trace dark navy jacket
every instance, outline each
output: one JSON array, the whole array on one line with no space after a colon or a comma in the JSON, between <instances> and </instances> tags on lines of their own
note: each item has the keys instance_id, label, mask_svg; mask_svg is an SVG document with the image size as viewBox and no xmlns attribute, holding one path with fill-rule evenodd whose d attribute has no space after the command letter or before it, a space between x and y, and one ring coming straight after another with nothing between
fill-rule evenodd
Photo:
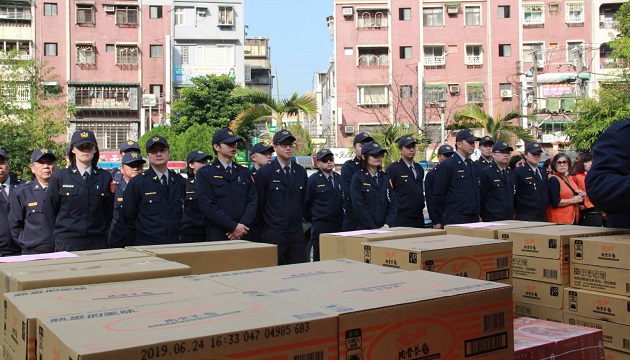
<instances>
[{"instance_id":1,"label":"dark navy jacket","mask_svg":"<svg viewBox=\"0 0 630 360\"><path fill-rule=\"evenodd\" d=\"M184 204L182 222L182 242L201 242L206 241L206 225L203 214L199 205L198 195L196 189L196 177L186 179L186 182Z\"/></svg>"},{"instance_id":2,"label":"dark navy jacket","mask_svg":"<svg viewBox=\"0 0 630 360\"><path fill-rule=\"evenodd\" d=\"M390 183L390 176L384 172L379 170L378 175L378 185L368 170L356 172L352 179L351 188L351 193L354 215L357 221L357 229L378 229L385 225L391 227L395 226L395 221L397 214L397 200L396 195Z\"/></svg>"},{"instance_id":3,"label":"dark navy jacket","mask_svg":"<svg viewBox=\"0 0 630 360\"><path fill-rule=\"evenodd\" d=\"M444 160L436 170L433 192L436 206L443 215L447 214L467 215L472 216L480 214L480 192L477 167L469 158L467 165L456 152L452 157Z\"/></svg>"},{"instance_id":4,"label":"dark navy jacket","mask_svg":"<svg viewBox=\"0 0 630 360\"><path fill-rule=\"evenodd\" d=\"M481 171L490 166L493 162L493 160L487 160L481 156L480 157L477 161L476 161L473 163L477 166L477 170L478 174L482 172Z\"/></svg>"},{"instance_id":5,"label":"dark navy jacket","mask_svg":"<svg viewBox=\"0 0 630 360\"><path fill-rule=\"evenodd\" d=\"M492 162L491 164L483 169L479 175L480 185L481 211L481 217L484 222L492 221L509 220L513 219L514 211L514 196L515 190L514 177L511 169L506 166L506 173L504 176L496 163Z\"/></svg>"},{"instance_id":6,"label":"dark navy jacket","mask_svg":"<svg viewBox=\"0 0 630 360\"><path fill-rule=\"evenodd\" d=\"M257 208L257 196L255 186L252 181L249 170L243 166L233 163L231 176L219 160L215 159L213 163L203 167L196 172L196 186L197 196L206 226L206 241L227 240L226 233L232 231L240 223L248 227L255 217Z\"/></svg>"},{"instance_id":7,"label":"dark navy jacket","mask_svg":"<svg viewBox=\"0 0 630 360\"><path fill-rule=\"evenodd\" d=\"M316 173L311 175L308 179L303 210L304 218L315 226L329 228L339 231L343 224L343 202L341 186L342 181L341 176L333 171L332 175L333 179L334 187L332 186L323 172L320 170Z\"/></svg>"},{"instance_id":8,"label":"dark navy jacket","mask_svg":"<svg viewBox=\"0 0 630 360\"><path fill-rule=\"evenodd\" d=\"M258 211L264 224L264 230L265 234L292 236L298 236L303 234L303 223L302 205L304 201L307 181L307 174L305 169L294 161L291 162L291 174L289 180L280 165L278 159L274 159L270 164L265 165L258 170L256 174L255 180L258 197Z\"/></svg>"},{"instance_id":9,"label":"dark navy jacket","mask_svg":"<svg viewBox=\"0 0 630 360\"><path fill-rule=\"evenodd\" d=\"M607 226L618 228L630 228L630 181L630 156L627 143L630 138L630 120L621 120L616 122L600 135L593 148L593 161L592 166L586 177L586 191L593 204L607 214Z\"/></svg>"},{"instance_id":10,"label":"dark navy jacket","mask_svg":"<svg viewBox=\"0 0 630 360\"><path fill-rule=\"evenodd\" d=\"M345 217L344 221L348 223L348 225L355 225L354 215L352 209L352 205L350 192L352 179L355 173L360 171L360 160L357 156L354 159L346 161L342 166L341 170L342 184L342 188L344 199L344 203Z\"/></svg>"},{"instance_id":11,"label":"dark navy jacket","mask_svg":"<svg viewBox=\"0 0 630 360\"><path fill-rule=\"evenodd\" d=\"M549 204L548 195L548 180L544 171L540 170L542 179L539 178L532 169L530 165L526 163L524 166L515 168L513 171L516 189L515 198L515 214L532 215L545 216L546 210Z\"/></svg>"},{"instance_id":12,"label":"dark navy jacket","mask_svg":"<svg viewBox=\"0 0 630 360\"><path fill-rule=\"evenodd\" d=\"M442 213L440 209L438 209L435 203L433 192L435 181L435 176L437 169L438 164L435 168L427 172L424 183L425 189L425 197L427 210L430 218L433 225L440 224L442 223Z\"/></svg>"},{"instance_id":13,"label":"dark navy jacket","mask_svg":"<svg viewBox=\"0 0 630 360\"><path fill-rule=\"evenodd\" d=\"M22 180L17 179L14 175L10 174L9 176L10 186L8 200L7 202L4 197L0 197L0 256L4 256L21 255L22 250L14 240L12 236L12 231L9 224L9 215L11 203L11 199L14 195L15 187L24 183Z\"/></svg>"},{"instance_id":14,"label":"dark navy jacket","mask_svg":"<svg viewBox=\"0 0 630 360\"><path fill-rule=\"evenodd\" d=\"M136 246L179 243L180 239L183 208L183 199L185 195L185 179L180 175L169 169L169 187L167 192L153 168L149 167L145 172L132 178L124 191L123 202L123 219L128 228Z\"/></svg>"},{"instance_id":15,"label":"dark navy jacket","mask_svg":"<svg viewBox=\"0 0 630 360\"><path fill-rule=\"evenodd\" d=\"M423 182L424 170L419 164L414 162L413 165L417 174L417 178L414 178L414 174L408 167L404 160L400 160L391 164L386 170L391 180L393 188L396 193L396 197L398 202L397 215L399 217L419 218L423 220L423 210L425 205L425 201L423 189Z\"/></svg>"},{"instance_id":16,"label":"dark navy jacket","mask_svg":"<svg viewBox=\"0 0 630 360\"><path fill-rule=\"evenodd\" d=\"M48 224L44 215L44 204L46 197L46 192L37 180L33 180L25 183L14 189L11 198L11 208L9 214L9 222L13 239L20 247L24 253L31 253L31 250L39 253L54 252L55 247L51 229Z\"/></svg>"},{"instance_id":17,"label":"dark navy jacket","mask_svg":"<svg viewBox=\"0 0 630 360\"><path fill-rule=\"evenodd\" d=\"M130 246L134 245L134 237L130 232L124 221L122 210L123 212L124 191L127 187L127 183L122 176L122 173L118 172L121 176L114 175L114 179L112 181L112 186L114 190L114 210L111 228L108 240L110 247L114 248ZM117 176L119 180L115 180Z\"/></svg>"}]
</instances>

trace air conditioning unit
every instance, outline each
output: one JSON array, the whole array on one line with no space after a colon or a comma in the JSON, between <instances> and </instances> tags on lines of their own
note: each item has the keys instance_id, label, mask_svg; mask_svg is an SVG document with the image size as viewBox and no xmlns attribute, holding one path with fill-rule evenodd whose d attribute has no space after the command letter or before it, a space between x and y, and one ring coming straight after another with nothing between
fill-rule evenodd
<instances>
[{"instance_id":1,"label":"air conditioning unit","mask_svg":"<svg viewBox=\"0 0 630 360\"><path fill-rule=\"evenodd\" d=\"M104 11L110 13L115 12L115 5L104 5Z\"/></svg>"},{"instance_id":2,"label":"air conditioning unit","mask_svg":"<svg viewBox=\"0 0 630 360\"><path fill-rule=\"evenodd\" d=\"M153 107L157 105L157 99L155 94L143 94L142 97L142 107Z\"/></svg>"},{"instance_id":3,"label":"air conditioning unit","mask_svg":"<svg viewBox=\"0 0 630 360\"><path fill-rule=\"evenodd\" d=\"M459 84L450 84L449 87L449 92L452 94L456 94L460 92Z\"/></svg>"},{"instance_id":4,"label":"air conditioning unit","mask_svg":"<svg viewBox=\"0 0 630 360\"><path fill-rule=\"evenodd\" d=\"M512 90L510 90L504 89L506 90L501 90L500 93L501 98L511 98L512 96Z\"/></svg>"},{"instance_id":5,"label":"air conditioning unit","mask_svg":"<svg viewBox=\"0 0 630 360\"><path fill-rule=\"evenodd\" d=\"M355 130L355 126L344 126L344 133L347 134L354 134Z\"/></svg>"},{"instance_id":6,"label":"air conditioning unit","mask_svg":"<svg viewBox=\"0 0 630 360\"><path fill-rule=\"evenodd\" d=\"M447 9L447 14L452 15L458 14L459 10L459 5L457 4L448 4L446 5Z\"/></svg>"},{"instance_id":7,"label":"air conditioning unit","mask_svg":"<svg viewBox=\"0 0 630 360\"><path fill-rule=\"evenodd\" d=\"M351 7L343 7L342 10L342 15L345 17L349 17L353 15L353 8Z\"/></svg>"},{"instance_id":8,"label":"air conditioning unit","mask_svg":"<svg viewBox=\"0 0 630 360\"><path fill-rule=\"evenodd\" d=\"M197 8L197 15L201 17L207 16L206 15L206 13L207 9L205 8Z\"/></svg>"}]
</instances>

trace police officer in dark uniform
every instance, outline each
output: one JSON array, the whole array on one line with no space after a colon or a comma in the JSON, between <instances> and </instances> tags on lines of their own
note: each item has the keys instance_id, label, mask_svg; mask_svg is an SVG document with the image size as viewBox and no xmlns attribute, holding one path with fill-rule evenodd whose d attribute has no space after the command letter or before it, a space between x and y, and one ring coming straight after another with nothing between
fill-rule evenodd
<instances>
[{"instance_id":1,"label":"police officer in dark uniform","mask_svg":"<svg viewBox=\"0 0 630 360\"><path fill-rule=\"evenodd\" d=\"M170 158L170 153L168 141L164 137L157 135L148 139L145 146L150 167L141 174L131 179L123 194L123 219L134 239L134 244L138 246L145 245L171 244L180 242L182 214L183 210L183 200L185 196L185 179L180 175L168 169L167 165Z\"/></svg>"},{"instance_id":2,"label":"police officer in dark uniform","mask_svg":"<svg viewBox=\"0 0 630 360\"><path fill-rule=\"evenodd\" d=\"M525 155L526 163L523 167L518 167L513 171L515 180L516 191L515 198L515 219L529 221L547 221L546 210L549 205L548 194L548 179L546 175L538 166L543 149L538 142L528 142L525 147Z\"/></svg>"},{"instance_id":3,"label":"police officer in dark uniform","mask_svg":"<svg viewBox=\"0 0 630 360\"><path fill-rule=\"evenodd\" d=\"M478 139L470 129L461 129L456 136L456 152L452 157L447 159L438 167L433 192L437 209L443 213L442 225L456 224L478 222L480 213L480 193L477 166L471 161L470 156L474 151L475 143Z\"/></svg>"},{"instance_id":4,"label":"police officer in dark uniform","mask_svg":"<svg viewBox=\"0 0 630 360\"><path fill-rule=\"evenodd\" d=\"M126 153L131 152L136 152L140 153L140 147L137 141L131 140L126 140L120 144L119 151L121 159L123 158ZM109 170L112 175L113 180L117 182L121 182L123 177L122 172L121 174L120 168Z\"/></svg>"},{"instance_id":5,"label":"police officer in dark uniform","mask_svg":"<svg viewBox=\"0 0 630 360\"><path fill-rule=\"evenodd\" d=\"M492 154L493 152L492 148L495 143L491 136L486 135L479 140L479 145L480 155L479 159L475 163L479 174L484 168L489 167L493 160Z\"/></svg>"},{"instance_id":6,"label":"police officer in dark uniform","mask_svg":"<svg viewBox=\"0 0 630 360\"><path fill-rule=\"evenodd\" d=\"M255 186L251 179L249 171L246 167L234 163L238 143L244 141L228 128L221 128L214 133L212 141L216 158L213 163L200 169L197 174L196 179L197 195L206 226L206 241L215 241L241 239L245 237L256 214L258 200Z\"/></svg>"},{"instance_id":7,"label":"police officer in dark uniform","mask_svg":"<svg viewBox=\"0 0 630 360\"><path fill-rule=\"evenodd\" d=\"M586 187L589 198L597 208L607 212L607 226L615 228L630 228L630 208L628 204L630 200L630 158L627 143L630 136L630 120L626 119L614 123L600 135L593 149L593 163L586 177Z\"/></svg>"},{"instance_id":8,"label":"police officer in dark uniform","mask_svg":"<svg viewBox=\"0 0 630 360\"><path fill-rule=\"evenodd\" d=\"M479 174L481 202L481 217L483 221L494 221L509 220L513 219L514 211L514 197L515 189L514 178L512 172L508 166L510 155L513 149L506 141L498 141L492 148L492 153L493 160L491 164L483 169Z\"/></svg>"},{"instance_id":9,"label":"police officer in dark uniform","mask_svg":"<svg viewBox=\"0 0 630 360\"><path fill-rule=\"evenodd\" d=\"M200 208L198 197L196 190L196 175L199 170L208 164L208 160L212 160L212 156L200 150L193 150L187 156L187 168L186 191L186 196L184 200L184 206L182 224L182 243L201 242L206 241L206 225L203 214Z\"/></svg>"},{"instance_id":10,"label":"police officer in dark uniform","mask_svg":"<svg viewBox=\"0 0 630 360\"><path fill-rule=\"evenodd\" d=\"M414 159L416 153L417 141L411 136L404 136L397 141L397 146L402 156L400 160L391 164L386 170L391 180L398 202L398 208L396 222L396 226L423 228L425 225L423 211L425 204L424 192L423 184L424 170Z\"/></svg>"},{"instance_id":11,"label":"police officer in dark uniform","mask_svg":"<svg viewBox=\"0 0 630 360\"><path fill-rule=\"evenodd\" d=\"M10 169L9 158L5 150L0 149L0 256L7 256L18 255L22 252L20 246L14 241L9 224L10 199L16 186L21 184L24 182L10 173Z\"/></svg>"},{"instance_id":12,"label":"police officer in dark uniform","mask_svg":"<svg viewBox=\"0 0 630 360\"><path fill-rule=\"evenodd\" d=\"M273 142L277 157L271 163L260 168L256 174L255 180L258 197L258 209L264 225L263 236L263 242L277 245L278 255L278 261L280 265L308 262L303 226L302 205L304 201L307 178L306 170L292 159L296 139L286 128L274 133Z\"/></svg>"},{"instance_id":13,"label":"police officer in dark uniform","mask_svg":"<svg viewBox=\"0 0 630 360\"><path fill-rule=\"evenodd\" d=\"M59 170L52 175L46 195L44 206L46 219L53 230L53 236L55 243L55 251L71 251L90 250L108 248L108 233L110 229L113 214L114 196L110 187L112 179L110 173L97 167L99 156L99 150L94 133L89 130L76 130L72 136L69 157L71 164L69 168Z\"/></svg>"},{"instance_id":14,"label":"police officer in dark uniform","mask_svg":"<svg viewBox=\"0 0 630 360\"><path fill-rule=\"evenodd\" d=\"M434 229L442 229L442 218L443 214L436 207L433 195L433 190L435 182L435 176L437 169L442 162L453 155L454 151L452 146L446 144L440 146L438 149L438 163L435 168L429 171L426 175L424 184L425 186L425 197L427 209Z\"/></svg>"},{"instance_id":15,"label":"police officer in dark uniform","mask_svg":"<svg viewBox=\"0 0 630 360\"><path fill-rule=\"evenodd\" d=\"M132 178L141 174L143 170L143 167L146 162L138 151L130 151L123 154L121 162L120 173L121 176L119 181L113 180L111 185L114 191L115 202L113 218L110 232L108 240L110 247L115 248L121 248L134 245L134 237L124 222L123 218L122 209L124 198L124 192L129 182Z\"/></svg>"},{"instance_id":16,"label":"police officer in dark uniform","mask_svg":"<svg viewBox=\"0 0 630 360\"><path fill-rule=\"evenodd\" d=\"M357 230L387 228L396 226L395 222L397 215L397 199L396 194L391 185L390 178L388 174L381 170L382 159L387 150L383 149L378 143L372 141L364 144L361 150L361 160L360 165L361 171L357 172L353 177L351 185L351 194L354 214L357 221Z\"/></svg>"},{"instance_id":17,"label":"police officer in dark uniform","mask_svg":"<svg viewBox=\"0 0 630 360\"><path fill-rule=\"evenodd\" d=\"M250 151L250 155L253 165L251 171L251 178L254 183L255 181L255 176L257 172L261 167L270 163L271 162L272 154L274 150L271 142L260 142L251 147ZM246 240L257 242L262 242L263 225L261 220L258 211L255 216L249 227L249 230L245 237Z\"/></svg>"},{"instance_id":18,"label":"police officer in dark uniform","mask_svg":"<svg viewBox=\"0 0 630 360\"><path fill-rule=\"evenodd\" d=\"M44 204L50 179L55 169L57 159L53 152L46 148L41 148L34 151L31 156L31 170L36 178L14 189L14 193L11 197L11 206L9 214L9 222L13 239L20 247L22 255L31 254L49 253L54 252L55 248L52 232L44 216Z\"/></svg>"},{"instance_id":19,"label":"police officer in dark uniform","mask_svg":"<svg viewBox=\"0 0 630 360\"><path fill-rule=\"evenodd\" d=\"M333 153L328 149L321 149L316 155L319 169L317 173L311 175L308 179L303 211L305 219L312 223L311 236L311 243L313 247L313 261L320 261L320 256L319 238L321 233L341 232L343 228L343 199L341 187L341 175L334 172L335 165Z\"/></svg>"},{"instance_id":20,"label":"police officer in dark uniform","mask_svg":"<svg viewBox=\"0 0 630 360\"><path fill-rule=\"evenodd\" d=\"M374 140L367 132L363 132L356 135L353 140L353 144L355 156L354 159L346 161L342 166L341 170L342 182L342 188L344 195L344 222L343 231L351 231L356 230L357 226L352 207L350 192L350 187L352 178L356 172L360 171L361 147L366 143Z\"/></svg>"}]
</instances>

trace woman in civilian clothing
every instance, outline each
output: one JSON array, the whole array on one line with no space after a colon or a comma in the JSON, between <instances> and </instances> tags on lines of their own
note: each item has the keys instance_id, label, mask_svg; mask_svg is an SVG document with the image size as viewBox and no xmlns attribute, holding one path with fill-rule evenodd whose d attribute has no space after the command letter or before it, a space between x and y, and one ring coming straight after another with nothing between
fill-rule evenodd
<instances>
[{"instance_id":1,"label":"woman in civilian clothing","mask_svg":"<svg viewBox=\"0 0 630 360\"><path fill-rule=\"evenodd\" d=\"M571 165L571 161L567 155L560 153L553 157L551 164L553 173L549 178L549 206L547 210L547 220L550 222L565 224L577 224L579 219L579 206L584 200L584 193L578 188L576 184L569 175L569 169Z\"/></svg>"},{"instance_id":2,"label":"woman in civilian clothing","mask_svg":"<svg viewBox=\"0 0 630 360\"><path fill-rule=\"evenodd\" d=\"M580 218L579 223L580 225L601 227L603 225L602 212L594 206L594 204L590 201L586 187L585 180L587 174L591 167L593 159L593 155L590 153L585 153L580 155L572 167L570 174L579 189L585 193L584 204L580 206Z\"/></svg>"}]
</instances>

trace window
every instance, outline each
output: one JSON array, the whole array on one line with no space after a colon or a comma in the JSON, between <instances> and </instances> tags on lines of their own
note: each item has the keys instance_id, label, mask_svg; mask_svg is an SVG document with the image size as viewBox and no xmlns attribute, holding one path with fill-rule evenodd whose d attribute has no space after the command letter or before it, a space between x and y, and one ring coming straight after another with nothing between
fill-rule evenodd
<instances>
[{"instance_id":1,"label":"window","mask_svg":"<svg viewBox=\"0 0 630 360\"><path fill-rule=\"evenodd\" d=\"M400 88L400 97L403 98L412 98L413 94L413 87L410 85L402 85Z\"/></svg>"},{"instance_id":2,"label":"window","mask_svg":"<svg viewBox=\"0 0 630 360\"><path fill-rule=\"evenodd\" d=\"M94 24L94 5L91 5L77 4L76 15L76 23L79 24Z\"/></svg>"},{"instance_id":3,"label":"window","mask_svg":"<svg viewBox=\"0 0 630 360\"><path fill-rule=\"evenodd\" d=\"M137 45L116 45L116 59L115 63L118 65L138 65L138 49Z\"/></svg>"},{"instance_id":4,"label":"window","mask_svg":"<svg viewBox=\"0 0 630 360\"><path fill-rule=\"evenodd\" d=\"M443 7L437 8L423 8L423 21L424 27L440 27L444 25L443 16Z\"/></svg>"},{"instance_id":5,"label":"window","mask_svg":"<svg viewBox=\"0 0 630 360\"><path fill-rule=\"evenodd\" d=\"M444 53L445 53L443 45L432 45L428 46L424 46L424 66L441 66L445 65L445 57Z\"/></svg>"},{"instance_id":6,"label":"window","mask_svg":"<svg viewBox=\"0 0 630 360\"><path fill-rule=\"evenodd\" d=\"M189 52L190 47L186 46L182 46L180 49L181 60L181 64L184 65L189 65Z\"/></svg>"},{"instance_id":7,"label":"window","mask_svg":"<svg viewBox=\"0 0 630 360\"><path fill-rule=\"evenodd\" d=\"M483 65L482 47L481 45L466 45L466 50L465 65Z\"/></svg>"},{"instance_id":8,"label":"window","mask_svg":"<svg viewBox=\"0 0 630 360\"><path fill-rule=\"evenodd\" d=\"M502 6L498 6L498 18L510 18L510 5L504 5Z\"/></svg>"},{"instance_id":9,"label":"window","mask_svg":"<svg viewBox=\"0 0 630 360\"><path fill-rule=\"evenodd\" d=\"M219 14L218 22L219 26L233 26L234 24L234 12L233 7L229 6L219 6L219 11L218 16Z\"/></svg>"},{"instance_id":10,"label":"window","mask_svg":"<svg viewBox=\"0 0 630 360\"><path fill-rule=\"evenodd\" d=\"M388 26L387 19L387 10L361 10L357 12L358 17L357 19L358 29L365 28L383 28Z\"/></svg>"},{"instance_id":11,"label":"window","mask_svg":"<svg viewBox=\"0 0 630 360\"><path fill-rule=\"evenodd\" d=\"M134 6L116 6L116 25L138 25L138 8Z\"/></svg>"},{"instance_id":12,"label":"window","mask_svg":"<svg viewBox=\"0 0 630 360\"><path fill-rule=\"evenodd\" d=\"M500 84L499 85L499 96L502 98L510 98L513 96L512 91L512 84L508 83L502 83Z\"/></svg>"},{"instance_id":13,"label":"window","mask_svg":"<svg viewBox=\"0 0 630 360\"><path fill-rule=\"evenodd\" d=\"M411 8L400 8L399 11L399 20L402 21L408 21L412 20L411 17Z\"/></svg>"},{"instance_id":14,"label":"window","mask_svg":"<svg viewBox=\"0 0 630 360\"><path fill-rule=\"evenodd\" d=\"M412 47L410 46L401 46L400 49L400 58L403 59L411 59L412 57Z\"/></svg>"},{"instance_id":15,"label":"window","mask_svg":"<svg viewBox=\"0 0 630 360\"><path fill-rule=\"evenodd\" d=\"M196 65L214 65L233 66L235 63L234 46L211 46L196 46Z\"/></svg>"},{"instance_id":16,"label":"window","mask_svg":"<svg viewBox=\"0 0 630 360\"><path fill-rule=\"evenodd\" d=\"M424 87L424 98L426 104L437 104L441 101L446 101L446 84L426 84Z\"/></svg>"},{"instance_id":17,"label":"window","mask_svg":"<svg viewBox=\"0 0 630 360\"><path fill-rule=\"evenodd\" d=\"M388 86L384 85L370 85L368 86L358 86L357 91L358 89L358 105L389 105L389 91Z\"/></svg>"},{"instance_id":18,"label":"window","mask_svg":"<svg viewBox=\"0 0 630 360\"><path fill-rule=\"evenodd\" d=\"M465 26L481 26L481 7L479 6L466 6L465 9Z\"/></svg>"},{"instance_id":19,"label":"window","mask_svg":"<svg viewBox=\"0 0 630 360\"><path fill-rule=\"evenodd\" d=\"M484 95L483 84L467 84L466 87L467 103L483 103L484 101Z\"/></svg>"},{"instance_id":20,"label":"window","mask_svg":"<svg viewBox=\"0 0 630 360\"><path fill-rule=\"evenodd\" d=\"M544 4L529 4L527 5L523 5L523 17L524 15L523 22L524 26L527 26L544 24Z\"/></svg>"},{"instance_id":21,"label":"window","mask_svg":"<svg viewBox=\"0 0 630 360\"><path fill-rule=\"evenodd\" d=\"M149 6L149 18L154 19L162 18L162 6Z\"/></svg>"},{"instance_id":22,"label":"window","mask_svg":"<svg viewBox=\"0 0 630 360\"><path fill-rule=\"evenodd\" d=\"M78 64L91 65L95 64L95 49L94 45L90 44L76 44L76 63Z\"/></svg>"},{"instance_id":23,"label":"window","mask_svg":"<svg viewBox=\"0 0 630 360\"><path fill-rule=\"evenodd\" d=\"M150 45L150 57L153 58L162 58L163 56L163 45Z\"/></svg>"},{"instance_id":24,"label":"window","mask_svg":"<svg viewBox=\"0 0 630 360\"><path fill-rule=\"evenodd\" d=\"M58 14L58 7L57 3L44 3L44 16L57 16Z\"/></svg>"},{"instance_id":25,"label":"window","mask_svg":"<svg viewBox=\"0 0 630 360\"><path fill-rule=\"evenodd\" d=\"M0 2L0 14L1 18L5 19L20 20L31 20L31 13L30 4L27 2L13 2L4 0Z\"/></svg>"},{"instance_id":26,"label":"window","mask_svg":"<svg viewBox=\"0 0 630 360\"><path fill-rule=\"evenodd\" d=\"M163 94L163 85L159 84L160 85L155 84L151 84L150 87L150 92L151 94L155 94L157 97L161 97Z\"/></svg>"},{"instance_id":27,"label":"window","mask_svg":"<svg viewBox=\"0 0 630 360\"><path fill-rule=\"evenodd\" d=\"M106 44L106 52L115 52L115 45L113 44Z\"/></svg>"},{"instance_id":28,"label":"window","mask_svg":"<svg viewBox=\"0 0 630 360\"><path fill-rule=\"evenodd\" d=\"M534 52L539 65L541 65L543 60L543 43L524 43L522 47L522 54L524 62L533 62L533 54Z\"/></svg>"},{"instance_id":29,"label":"window","mask_svg":"<svg viewBox=\"0 0 630 360\"><path fill-rule=\"evenodd\" d=\"M499 44L499 57L510 57L511 55L511 44Z\"/></svg>"},{"instance_id":30,"label":"window","mask_svg":"<svg viewBox=\"0 0 630 360\"><path fill-rule=\"evenodd\" d=\"M31 95L31 87L27 84L19 84L19 83L11 86L5 85L0 88L0 99L5 102L16 103L26 102L30 101Z\"/></svg>"},{"instance_id":31,"label":"window","mask_svg":"<svg viewBox=\"0 0 630 360\"><path fill-rule=\"evenodd\" d=\"M358 52L359 55L358 60L358 66L387 66L389 63L389 56L388 58L389 49L386 47L359 47Z\"/></svg>"},{"instance_id":32,"label":"window","mask_svg":"<svg viewBox=\"0 0 630 360\"><path fill-rule=\"evenodd\" d=\"M176 7L174 13L174 24L177 25L184 25L185 23L184 12L184 8L178 7Z\"/></svg>"},{"instance_id":33,"label":"window","mask_svg":"<svg viewBox=\"0 0 630 360\"><path fill-rule=\"evenodd\" d=\"M571 24L579 24L584 23L584 2L566 2L566 23Z\"/></svg>"},{"instance_id":34,"label":"window","mask_svg":"<svg viewBox=\"0 0 630 360\"><path fill-rule=\"evenodd\" d=\"M57 50L57 43L44 43L44 56L56 56L58 55Z\"/></svg>"},{"instance_id":35,"label":"window","mask_svg":"<svg viewBox=\"0 0 630 360\"><path fill-rule=\"evenodd\" d=\"M352 56L353 54L353 48L351 47L344 47L344 55L347 56Z\"/></svg>"},{"instance_id":36,"label":"window","mask_svg":"<svg viewBox=\"0 0 630 360\"><path fill-rule=\"evenodd\" d=\"M0 40L0 58L7 57L7 54L11 53L9 56L19 60L26 60L31 59L31 49L30 42L26 41L4 40Z\"/></svg>"},{"instance_id":37,"label":"window","mask_svg":"<svg viewBox=\"0 0 630 360\"><path fill-rule=\"evenodd\" d=\"M573 42L567 42L567 62L573 63L573 62L578 60L582 58L581 54L584 47L584 45L583 41L575 41Z\"/></svg>"}]
</instances>

